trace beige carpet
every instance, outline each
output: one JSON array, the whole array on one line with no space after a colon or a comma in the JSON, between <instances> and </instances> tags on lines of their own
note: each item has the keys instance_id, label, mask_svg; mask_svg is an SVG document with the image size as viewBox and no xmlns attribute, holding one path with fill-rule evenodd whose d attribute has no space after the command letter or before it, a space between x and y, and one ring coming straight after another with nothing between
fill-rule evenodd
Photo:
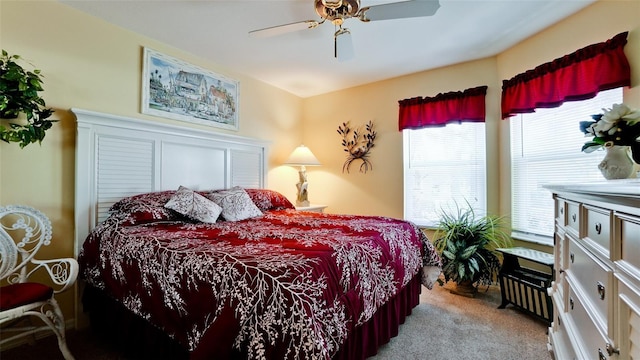
<instances>
[{"instance_id":1,"label":"beige carpet","mask_svg":"<svg viewBox=\"0 0 640 360\"><path fill-rule=\"evenodd\" d=\"M486 287L481 287L475 299L449 293L447 289L451 286L447 284L443 287L436 285L432 291L423 288L420 303L400 328L400 335L380 349L378 354L370 360L463 360L467 359L480 360L552 360L546 346L547 338L547 324L509 305L504 309L497 309L501 302L500 288L492 285L486 292Z\"/></svg>"},{"instance_id":2,"label":"beige carpet","mask_svg":"<svg viewBox=\"0 0 640 360\"><path fill-rule=\"evenodd\" d=\"M380 349L378 355L369 360L463 360L467 359L480 360L551 360L550 356L546 349L546 325L541 321L527 315L510 305L505 309L496 309L500 302L500 292L498 287L492 287L486 292L482 288L476 299L450 294L447 289L436 285L432 292L423 288L420 303L400 328L400 334ZM130 358L122 354L113 345L102 339L95 338L90 331L76 331L70 330L68 334L69 347L77 360L129 360ZM62 359L54 336L38 340L34 346L26 345L0 352L0 360L51 360Z\"/></svg>"}]
</instances>

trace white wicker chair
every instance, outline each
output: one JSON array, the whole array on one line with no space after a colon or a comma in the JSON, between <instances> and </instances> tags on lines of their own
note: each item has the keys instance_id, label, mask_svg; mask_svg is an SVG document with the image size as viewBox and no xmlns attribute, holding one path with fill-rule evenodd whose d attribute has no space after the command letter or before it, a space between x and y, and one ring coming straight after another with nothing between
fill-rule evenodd
<instances>
[{"instance_id":1,"label":"white wicker chair","mask_svg":"<svg viewBox=\"0 0 640 360\"><path fill-rule=\"evenodd\" d=\"M50 244L52 236L52 227L49 219L38 210L25 206L12 205L0 208L0 285L0 323L2 335L0 346L23 336L30 336L39 331L52 330L58 338L58 345L65 359L74 359L67 346L65 336L65 324L63 315L53 295L69 289L75 283L78 272L78 262L72 258L45 260L36 260L34 257L40 248ZM27 323L20 318L34 316L42 320L44 324L37 321ZM8 333L13 335L7 337Z\"/></svg>"}]
</instances>

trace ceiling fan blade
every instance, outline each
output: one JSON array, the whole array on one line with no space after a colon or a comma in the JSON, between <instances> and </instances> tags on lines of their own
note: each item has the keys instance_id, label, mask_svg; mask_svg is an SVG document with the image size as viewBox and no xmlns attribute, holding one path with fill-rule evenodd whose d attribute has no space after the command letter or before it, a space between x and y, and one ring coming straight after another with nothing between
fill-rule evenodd
<instances>
[{"instance_id":1,"label":"ceiling fan blade","mask_svg":"<svg viewBox=\"0 0 640 360\"><path fill-rule=\"evenodd\" d=\"M281 25L266 28L250 31L249 34L251 37L261 38L280 35L286 33L307 29L311 29L316 27L321 23L315 20L307 20L303 21Z\"/></svg>"},{"instance_id":2,"label":"ceiling fan blade","mask_svg":"<svg viewBox=\"0 0 640 360\"><path fill-rule=\"evenodd\" d=\"M352 39L350 31L342 28L336 32L334 36L334 57L338 59L341 62L350 60L354 58L354 51Z\"/></svg>"},{"instance_id":3,"label":"ceiling fan blade","mask_svg":"<svg viewBox=\"0 0 640 360\"><path fill-rule=\"evenodd\" d=\"M360 19L364 21L372 21L404 18L430 16L434 15L440 6L439 1L437 0L410 0L412 1L407 1L392 3L378 5L362 8L361 12Z\"/></svg>"}]
</instances>

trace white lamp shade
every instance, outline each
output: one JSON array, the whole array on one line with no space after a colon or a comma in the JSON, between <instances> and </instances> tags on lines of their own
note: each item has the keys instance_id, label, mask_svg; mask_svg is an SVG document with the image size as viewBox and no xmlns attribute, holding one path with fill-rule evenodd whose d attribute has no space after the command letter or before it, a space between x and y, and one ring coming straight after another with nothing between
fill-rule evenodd
<instances>
[{"instance_id":1,"label":"white lamp shade","mask_svg":"<svg viewBox=\"0 0 640 360\"><path fill-rule=\"evenodd\" d=\"M298 146L291 154L285 163L285 165L298 166L316 166L321 165L317 158L313 154L309 149L309 148L303 145Z\"/></svg>"}]
</instances>

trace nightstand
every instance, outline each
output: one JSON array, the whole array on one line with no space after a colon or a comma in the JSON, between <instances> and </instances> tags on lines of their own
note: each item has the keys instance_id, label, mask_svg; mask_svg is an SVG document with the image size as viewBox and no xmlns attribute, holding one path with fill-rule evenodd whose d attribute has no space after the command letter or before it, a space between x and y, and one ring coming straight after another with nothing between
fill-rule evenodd
<instances>
[{"instance_id":1,"label":"nightstand","mask_svg":"<svg viewBox=\"0 0 640 360\"><path fill-rule=\"evenodd\" d=\"M325 208L328 206L326 205L322 205L312 204L308 206L295 206L296 210L301 211L305 211L318 212L323 213Z\"/></svg>"}]
</instances>

